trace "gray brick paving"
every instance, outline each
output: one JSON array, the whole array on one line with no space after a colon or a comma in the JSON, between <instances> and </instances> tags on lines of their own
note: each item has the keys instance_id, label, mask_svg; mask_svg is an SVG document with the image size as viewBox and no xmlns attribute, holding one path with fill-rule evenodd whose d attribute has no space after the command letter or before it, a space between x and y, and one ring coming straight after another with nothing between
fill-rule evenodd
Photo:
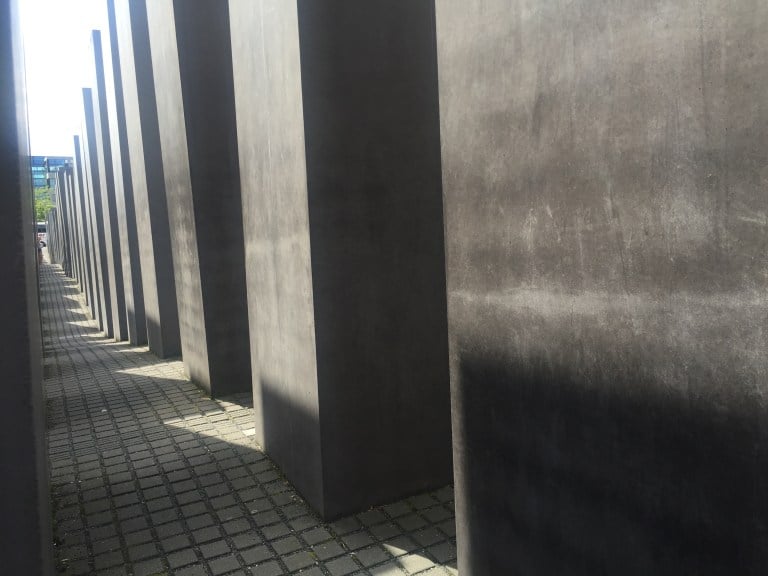
<instances>
[{"instance_id":1,"label":"gray brick paving","mask_svg":"<svg viewBox=\"0 0 768 576\"><path fill-rule=\"evenodd\" d=\"M161 361L144 349L105 339L88 315L75 283L63 276L59 267L43 265L41 283L45 348L44 364L55 547L59 573L68 575L221 576L300 574L304 576L422 575L438 576L457 575L453 497L450 487L378 508L332 523L322 523L253 440L252 402L247 394L211 400L185 377L181 361Z\"/></svg>"}]
</instances>

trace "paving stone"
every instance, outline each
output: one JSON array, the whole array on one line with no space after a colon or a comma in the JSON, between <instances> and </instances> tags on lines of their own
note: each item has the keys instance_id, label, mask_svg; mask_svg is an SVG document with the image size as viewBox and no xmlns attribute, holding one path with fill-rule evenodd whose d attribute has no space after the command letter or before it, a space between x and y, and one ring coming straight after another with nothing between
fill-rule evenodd
<instances>
[{"instance_id":1,"label":"paving stone","mask_svg":"<svg viewBox=\"0 0 768 576\"><path fill-rule=\"evenodd\" d=\"M291 531L289 527L283 523L280 523L262 528L262 533L267 540L274 540L286 535L290 533Z\"/></svg>"},{"instance_id":2,"label":"paving stone","mask_svg":"<svg viewBox=\"0 0 768 576\"><path fill-rule=\"evenodd\" d=\"M412 574L417 574L428 569L433 567L434 563L428 558L422 555L416 554L409 554L398 558L398 561L401 567L404 568L407 573Z\"/></svg>"},{"instance_id":3,"label":"paving stone","mask_svg":"<svg viewBox=\"0 0 768 576\"><path fill-rule=\"evenodd\" d=\"M428 527L411 534L411 536L421 547L426 547L445 540L445 535L437 529L433 527Z\"/></svg>"},{"instance_id":4,"label":"paving stone","mask_svg":"<svg viewBox=\"0 0 768 576\"><path fill-rule=\"evenodd\" d=\"M358 532L346 535L340 538L348 550L355 550L369 545L374 542L370 535L365 532Z\"/></svg>"},{"instance_id":5,"label":"paving stone","mask_svg":"<svg viewBox=\"0 0 768 576\"><path fill-rule=\"evenodd\" d=\"M295 571L311 565L315 563L315 559L311 553L307 551L301 551L282 557L282 560L290 571Z\"/></svg>"},{"instance_id":6,"label":"paving stone","mask_svg":"<svg viewBox=\"0 0 768 576\"><path fill-rule=\"evenodd\" d=\"M214 542L206 544L200 546L200 550L203 557L207 559L216 557L231 553L230 548L226 541L222 540L219 540Z\"/></svg>"},{"instance_id":7,"label":"paving stone","mask_svg":"<svg viewBox=\"0 0 768 576\"><path fill-rule=\"evenodd\" d=\"M416 514L410 514L410 515L399 517L396 521L397 524L403 528L406 532L411 532L424 527L427 526L427 522L420 516Z\"/></svg>"},{"instance_id":8,"label":"paving stone","mask_svg":"<svg viewBox=\"0 0 768 576\"><path fill-rule=\"evenodd\" d=\"M304 516L290 520L290 525L293 529L297 531L302 531L314 527L318 526L320 523L318 519L314 517L310 516Z\"/></svg>"},{"instance_id":9,"label":"paving stone","mask_svg":"<svg viewBox=\"0 0 768 576\"><path fill-rule=\"evenodd\" d=\"M191 543L189 536L182 534L178 534L167 538L163 539L160 544L163 549L167 552L170 552L184 548L189 547Z\"/></svg>"},{"instance_id":10,"label":"paving stone","mask_svg":"<svg viewBox=\"0 0 768 576\"><path fill-rule=\"evenodd\" d=\"M373 568L369 569L370 576L403 576L404 572L401 570L397 561L391 561Z\"/></svg>"},{"instance_id":11,"label":"paving stone","mask_svg":"<svg viewBox=\"0 0 768 576\"><path fill-rule=\"evenodd\" d=\"M112 522L112 513L109 509L107 511L92 515L90 515L86 518L86 522L89 526L94 527L102 525L109 524Z\"/></svg>"},{"instance_id":12,"label":"paving stone","mask_svg":"<svg viewBox=\"0 0 768 576\"><path fill-rule=\"evenodd\" d=\"M355 552L357 558L363 566L367 567L382 563L392 558L382 546L376 545L359 550Z\"/></svg>"},{"instance_id":13,"label":"paving stone","mask_svg":"<svg viewBox=\"0 0 768 576\"><path fill-rule=\"evenodd\" d=\"M131 505L117 510L116 513L118 520L122 521L144 515L144 509L139 505Z\"/></svg>"},{"instance_id":14,"label":"paving stone","mask_svg":"<svg viewBox=\"0 0 768 576\"><path fill-rule=\"evenodd\" d=\"M219 528L215 526L212 527L204 528L196 531L192 533L193 540L198 544L211 541L221 537L221 532Z\"/></svg>"},{"instance_id":15,"label":"paving stone","mask_svg":"<svg viewBox=\"0 0 768 576\"><path fill-rule=\"evenodd\" d=\"M428 548L427 551L430 557L434 559L437 563L442 565L447 564L451 561L456 560L457 556L456 546L453 542L445 541Z\"/></svg>"},{"instance_id":16,"label":"paving stone","mask_svg":"<svg viewBox=\"0 0 768 576\"><path fill-rule=\"evenodd\" d=\"M97 574L97 576L129 576L129 574L126 567L115 567L117 568L112 568L100 571Z\"/></svg>"},{"instance_id":17,"label":"paving stone","mask_svg":"<svg viewBox=\"0 0 768 576\"><path fill-rule=\"evenodd\" d=\"M362 526L360 522L357 518L353 517L349 517L337 521L331 524L331 526L334 532L339 535L343 535L351 532L359 530Z\"/></svg>"},{"instance_id":18,"label":"paving stone","mask_svg":"<svg viewBox=\"0 0 768 576\"><path fill-rule=\"evenodd\" d=\"M312 545L329 540L333 537L327 529L322 527L319 527L308 531L301 534L301 536L307 544Z\"/></svg>"},{"instance_id":19,"label":"paving stone","mask_svg":"<svg viewBox=\"0 0 768 576\"><path fill-rule=\"evenodd\" d=\"M184 529L183 525L177 521L166 523L156 527L155 530L159 538L164 538L182 533Z\"/></svg>"},{"instance_id":20,"label":"paving stone","mask_svg":"<svg viewBox=\"0 0 768 576\"><path fill-rule=\"evenodd\" d=\"M94 567L98 570L120 565L124 563L123 556L121 551L115 551L94 557Z\"/></svg>"},{"instance_id":21,"label":"paving stone","mask_svg":"<svg viewBox=\"0 0 768 576\"><path fill-rule=\"evenodd\" d=\"M187 524L190 530L196 530L199 528L203 528L207 526L212 526L217 522L214 522L213 517L209 514L201 514L200 516L196 516L192 518L187 518Z\"/></svg>"},{"instance_id":22,"label":"paving stone","mask_svg":"<svg viewBox=\"0 0 768 576\"><path fill-rule=\"evenodd\" d=\"M158 558L153 558L155 559L147 560L133 565L133 576L155 576L166 573L162 561Z\"/></svg>"},{"instance_id":23,"label":"paving stone","mask_svg":"<svg viewBox=\"0 0 768 576\"><path fill-rule=\"evenodd\" d=\"M174 569L198 562L197 556L194 550L190 548L186 548L175 552L168 555L166 558L170 566Z\"/></svg>"},{"instance_id":24,"label":"paving stone","mask_svg":"<svg viewBox=\"0 0 768 576\"><path fill-rule=\"evenodd\" d=\"M246 550L241 552L240 555L246 564L251 565L259 564L273 557L272 552L264 545Z\"/></svg>"},{"instance_id":25,"label":"paving stone","mask_svg":"<svg viewBox=\"0 0 768 576\"><path fill-rule=\"evenodd\" d=\"M201 565L196 565L185 568L180 569L182 570L175 571L174 576L208 576L207 570Z\"/></svg>"},{"instance_id":26,"label":"paving stone","mask_svg":"<svg viewBox=\"0 0 768 576\"><path fill-rule=\"evenodd\" d=\"M402 532L401 528L391 523L386 523L371 527L370 532L373 536L379 540L386 540L392 538L401 534Z\"/></svg>"},{"instance_id":27,"label":"paving stone","mask_svg":"<svg viewBox=\"0 0 768 576\"><path fill-rule=\"evenodd\" d=\"M332 576L345 576L359 570L359 565L355 562L353 558L349 556L345 556L325 563L325 568L330 572Z\"/></svg>"},{"instance_id":28,"label":"paving stone","mask_svg":"<svg viewBox=\"0 0 768 576\"><path fill-rule=\"evenodd\" d=\"M323 561L342 555L347 551L336 541L332 541L312 547L315 555L319 560Z\"/></svg>"},{"instance_id":29,"label":"paving stone","mask_svg":"<svg viewBox=\"0 0 768 576\"><path fill-rule=\"evenodd\" d=\"M418 546L409 538L405 536L398 536L383 543L384 548L393 556L401 556L418 548Z\"/></svg>"},{"instance_id":30,"label":"paving stone","mask_svg":"<svg viewBox=\"0 0 768 576\"><path fill-rule=\"evenodd\" d=\"M437 506L424 511L422 514L430 523L435 524L447 519L453 519L453 512L449 510L443 506Z\"/></svg>"},{"instance_id":31,"label":"paving stone","mask_svg":"<svg viewBox=\"0 0 768 576\"><path fill-rule=\"evenodd\" d=\"M148 523L146 517L140 516L126 521L121 523L121 531L124 533L135 531L147 528L149 524Z\"/></svg>"},{"instance_id":32,"label":"paving stone","mask_svg":"<svg viewBox=\"0 0 768 576\"><path fill-rule=\"evenodd\" d=\"M131 561L135 562L136 561L155 556L158 554L157 545L152 542L132 547L128 549L128 555Z\"/></svg>"},{"instance_id":33,"label":"paving stone","mask_svg":"<svg viewBox=\"0 0 768 576\"><path fill-rule=\"evenodd\" d=\"M285 573L284 571L276 561L271 561L266 563L251 567L250 569L253 576L277 576L281 575Z\"/></svg>"},{"instance_id":34,"label":"paving stone","mask_svg":"<svg viewBox=\"0 0 768 576\"><path fill-rule=\"evenodd\" d=\"M132 533L125 536L125 541L126 545L130 547L145 543L153 540L153 536L151 530L143 530L136 532Z\"/></svg>"},{"instance_id":35,"label":"paving stone","mask_svg":"<svg viewBox=\"0 0 768 576\"><path fill-rule=\"evenodd\" d=\"M251 527L250 523L246 520L241 518L232 521L226 522L222 525L223 528L226 533L232 535L239 534L246 531L250 531Z\"/></svg>"}]
</instances>

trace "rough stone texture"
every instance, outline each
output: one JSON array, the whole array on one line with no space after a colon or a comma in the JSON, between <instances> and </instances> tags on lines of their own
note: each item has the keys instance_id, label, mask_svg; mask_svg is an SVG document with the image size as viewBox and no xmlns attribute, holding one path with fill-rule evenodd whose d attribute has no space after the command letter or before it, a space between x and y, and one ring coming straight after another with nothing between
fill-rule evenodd
<instances>
[{"instance_id":1,"label":"rough stone texture","mask_svg":"<svg viewBox=\"0 0 768 576\"><path fill-rule=\"evenodd\" d=\"M464 576L520 573L590 575L762 574L768 561L766 465L768 461L767 357L768 199L766 192L768 157L768 4L762 1L552 2L438 0L437 9L456 482L460 573Z\"/></svg>"},{"instance_id":2,"label":"rough stone texture","mask_svg":"<svg viewBox=\"0 0 768 576\"><path fill-rule=\"evenodd\" d=\"M105 276L109 286L107 305L111 308L112 332L107 334L117 340L127 340L127 330L125 294L119 225L112 146L108 113L103 46L100 32L93 30L91 36L95 75L95 82L93 94L95 132L95 145L98 162L97 172L101 197L104 243L102 248L106 257Z\"/></svg>"},{"instance_id":3,"label":"rough stone texture","mask_svg":"<svg viewBox=\"0 0 768 576\"><path fill-rule=\"evenodd\" d=\"M255 442L249 393L213 401L186 379L181 361L160 361L146 350L91 337L99 330L87 317L75 285L52 266L44 266L45 321L50 370L45 382L49 407L49 452L58 566L63 576L227 574L231 575L298 574L305 576L369 576L419 574L426 576L456 576L452 489L446 487L330 523L321 522Z\"/></svg>"},{"instance_id":4,"label":"rough stone texture","mask_svg":"<svg viewBox=\"0 0 768 576\"><path fill-rule=\"evenodd\" d=\"M241 171L257 438L321 515L331 518L448 482L451 474L447 339L439 146L439 126L433 3L426 1L236 1L230 2Z\"/></svg>"},{"instance_id":5,"label":"rough stone texture","mask_svg":"<svg viewBox=\"0 0 768 576\"><path fill-rule=\"evenodd\" d=\"M100 327L107 337L112 337L113 333L111 298L111 286L109 280L108 247L105 236L105 223L104 206L99 172L98 133L96 126L96 120L95 99L91 88L83 88L84 112L84 130L82 143L83 151L83 166L87 184L87 199L89 204L90 220L89 226L92 243L92 252L94 259L93 272L97 298L94 303L97 310L96 318Z\"/></svg>"},{"instance_id":6,"label":"rough stone texture","mask_svg":"<svg viewBox=\"0 0 768 576\"><path fill-rule=\"evenodd\" d=\"M116 31L114 35L119 52L121 80L117 90L122 92L124 100L130 175L134 198L148 344L151 351L162 358L178 356L181 352L172 249L160 144L152 64L150 54L145 1L115 0Z\"/></svg>"},{"instance_id":7,"label":"rough stone texture","mask_svg":"<svg viewBox=\"0 0 768 576\"><path fill-rule=\"evenodd\" d=\"M0 423L0 475L3 489L0 494L0 554L4 573L34 576L49 576L53 572L44 407L41 367L41 336L37 280L35 219L32 200L23 53L19 23L18 2L0 2L0 259L3 263L3 281L0 285L0 370L3 379L0 394L4 415Z\"/></svg>"},{"instance_id":8,"label":"rough stone texture","mask_svg":"<svg viewBox=\"0 0 768 576\"><path fill-rule=\"evenodd\" d=\"M228 3L215 0L193 0L189 1L155 0L146 4L165 181L174 254L174 263L183 359L191 379L213 395L251 390L251 383L242 219L229 28Z\"/></svg>"},{"instance_id":9,"label":"rough stone texture","mask_svg":"<svg viewBox=\"0 0 768 576\"><path fill-rule=\"evenodd\" d=\"M127 338L133 345L142 345L147 343L147 333L138 238L130 161L120 58L117 43L117 26L114 0L109 0L107 4L109 29L109 66L105 68L105 87L109 117L116 201L120 242L120 255L123 268L123 280L125 296Z\"/></svg>"}]
</instances>

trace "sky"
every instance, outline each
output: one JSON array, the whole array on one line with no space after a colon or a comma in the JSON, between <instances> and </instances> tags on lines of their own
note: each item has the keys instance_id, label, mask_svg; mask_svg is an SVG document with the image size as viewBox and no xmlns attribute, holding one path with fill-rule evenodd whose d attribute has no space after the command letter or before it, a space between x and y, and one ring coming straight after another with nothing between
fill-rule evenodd
<instances>
[{"instance_id":1,"label":"sky","mask_svg":"<svg viewBox=\"0 0 768 576\"><path fill-rule=\"evenodd\" d=\"M92 57L90 51L90 32L93 28L102 30L103 44L106 50L108 33L106 7L106 0L24 0L20 2L26 66L26 77L31 154L45 156L73 156L73 136L81 132L82 114L82 88L93 86Z\"/></svg>"}]
</instances>

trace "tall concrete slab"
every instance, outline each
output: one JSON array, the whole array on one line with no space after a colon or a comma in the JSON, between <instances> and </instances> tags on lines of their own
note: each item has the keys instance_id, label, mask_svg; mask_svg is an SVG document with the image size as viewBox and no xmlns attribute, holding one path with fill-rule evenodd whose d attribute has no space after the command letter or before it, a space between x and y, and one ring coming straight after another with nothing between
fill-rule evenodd
<instances>
[{"instance_id":1,"label":"tall concrete slab","mask_svg":"<svg viewBox=\"0 0 768 576\"><path fill-rule=\"evenodd\" d=\"M84 113L83 136L82 144L83 166L86 184L86 199L89 210L89 233L93 258L92 267L92 278L95 288L95 305L97 309L95 316L101 330L108 337L113 337L113 325L111 301L111 286L109 280L108 248L105 236L105 215L99 170L98 137L96 126L95 98L91 88L83 88Z\"/></svg>"},{"instance_id":2,"label":"tall concrete slab","mask_svg":"<svg viewBox=\"0 0 768 576\"><path fill-rule=\"evenodd\" d=\"M109 335L118 341L127 339L127 328L125 294L119 220L123 216L118 214L117 197L110 124L108 113L104 58L101 31L94 30L91 34L91 43L94 62L95 82L93 93L95 132L95 147L97 155L97 164L93 166L94 178L98 178L103 216L104 253L106 257L105 277L109 287L107 305L111 308L112 331Z\"/></svg>"},{"instance_id":3,"label":"tall concrete slab","mask_svg":"<svg viewBox=\"0 0 768 576\"><path fill-rule=\"evenodd\" d=\"M36 269L36 234L28 139L24 61L19 20L18 1L0 2L0 148L0 259L4 264L3 281L0 285L0 371L3 381L0 391L0 399L5 412L0 422L0 471L3 488L0 494L0 549L4 573L34 576L48 576L53 573L52 542L41 365L42 351Z\"/></svg>"},{"instance_id":4,"label":"tall concrete slab","mask_svg":"<svg viewBox=\"0 0 768 576\"><path fill-rule=\"evenodd\" d=\"M451 482L450 417L434 3L426 0L349 2L326 0L314 2L233 0L230 4L244 220L256 431L258 440L317 511L326 518L333 518Z\"/></svg>"},{"instance_id":5,"label":"tall concrete slab","mask_svg":"<svg viewBox=\"0 0 768 576\"><path fill-rule=\"evenodd\" d=\"M571 574L675 575L763 574L768 558L765 519L768 515L768 355L767 167L768 163L768 4L759 0L727 1L590 2L586 0L531 3L517 0L438 0L437 16L452 378L459 572L462 576Z\"/></svg>"},{"instance_id":6,"label":"tall concrete slab","mask_svg":"<svg viewBox=\"0 0 768 576\"><path fill-rule=\"evenodd\" d=\"M79 224L78 228L80 236L79 241L82 258L82 276L80 280L81 287L86 296L86 300L92 315L96 317L96 304L97 298L94 284L92 246L90 235L90 212L87 200L87 192L83 167L83 152L81 144L81 137L76 135L73 139L74 148L74 183L77 209Z\"/></svg>"},{"instance_id":7,"label":"tall concrete slab","mask_svg":"<svg viewBox=\"0 0 768 576\"><path fill-rule=\"evenodd\" d=\"M116 0L114 4L116 29L113 35L119 56L121 79L116 82L116 91L122 94L124 101L126 136L126 147L134 202L148 345L151 351L162 358L178 356L181 351L172 248L154 88L154 75L151 61L145 1Z\"/></svg>"},{"instance_id":8,"label":"tall concrete slab","mask_svg":"<svg viewBox=\"0 0 768 576\"><path fill-rule=\"evenodd\" d=\"M117 40L117 27L114 0L108 0L109 47L108 58L109 67L105 67L105 89L109 119L115 188L123 279L125 293L126 323L128 340L135 345L143 345L147 343L146 317L144 312L143 291L133 188L131 173L121 69Z\"/></svg>"},{"instance_id":9,"label":"tall concrete slab","mask_svg":"<svg viewBox=\"0 0 768 576\"><path fill-rule=\"evenodd\" d=\"M70 228L69 227L69 211L67 193L67 167L61 167L57 169L56 188L56 204L58 213L60 214L59 232L60 252L60 262L65 275L72 276L72 264L69 239Z\"/></svg>"},{"instance_id":10,"label":"tall concrete slab","mask_svg":"<svg viewBox=\"0 0 768 576\"><path fill-rule=\"evenodd\" d=\"M66 235L65 240L68 246L66 255L69 259L69 267L68 276L75 279L77 275L77 263L73 240L74 234L74 227L73 216L74 208L72 203L71 186L72 169L70 162L61 172L63 197L62 202L63 207L66 211L65 228Z\"/></svg>"},{"instance_id":11,"label":"tall concrete slab","mask_svg":"<svg viewBox=\"0 0 768 576\"><path fill-rule=\"evenodd\" d=\"M67 184L66 189L68 201L70 209L70 239L71 255L73 263L73 273L72 277L80 283L82 282L82 255L80 249L80 224L78 214L77 196L75 186L74 164L70 164L67 174Z\"/></svg>"},{"instance_id":12,"label":"tall concrete slab","mask_svg":"<svg viewBox=\"0 0 768 576\"><path fill-rule=\"evenodd\" d=\"M234 103L228 4L217 0L153 0L146 3L160 138L172 241L183 360L190 378L213 396L251 389L243 236Z\"/></svg>"},{"instance_id":13,"label":"tall concrete slab","mask_svg":"<svg viewBox=\"0 0 768 576\"><path fill-rule=\"evenodd\" d=\"M49 235L49 239L47 245L50 259L52 263L59 264L60 262L60 255L58 249L58 238L59 234L58 227L57 211L55 206L48 211L46 219L46 229Z\"/></svg>"}]
</instances>

